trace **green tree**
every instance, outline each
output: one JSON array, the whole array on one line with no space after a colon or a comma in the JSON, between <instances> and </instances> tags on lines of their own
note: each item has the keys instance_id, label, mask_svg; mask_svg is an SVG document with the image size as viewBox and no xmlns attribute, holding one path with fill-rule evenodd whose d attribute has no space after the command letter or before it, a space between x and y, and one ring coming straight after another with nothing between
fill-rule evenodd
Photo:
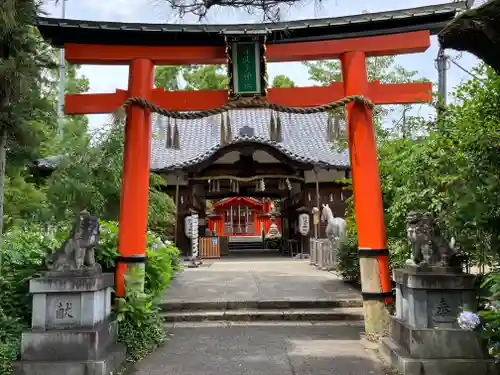
<instances>
[{"instance_id":1,"label":"green tree","mask_svg":"<svg viewBox=\"0 0 500 375\"><path fill-rule=\"evenodd\" d=\"M0 235L3 228L5 175L6 169L7 150L23 154L31 147L35 147L39 143L38 134L39 128L32 126L31 120L34 114L45 109L47 104L40 92L45 79L43 69L53 67L54 63L46 48L41 44L37 32L33 27L38 8L39 2L32 0L4 0L0 9ZM0 272L1 268L1 250L0 252Z\"/></svg>"},{"instance_id":2,"label":"green tree","mask_svg":"<svg viewBox=\"0 0 500 375\"><path fill-rule=\"evenodd\" d=\"M379 81L382 83L404 83L425 81L425 79L417 78L417 71L410 71L397 64L395 56L384 56L382 57L372 57L366 59L367 74L370 81ZM414 118L406 114L413 108L409 105L402 106L377 106L374 111L374 122L378 141L392 133L399 132L403 134L407 132L406 128L414 122ZM313 81L322 86L326 86L333 82L342 82L342 75L341 62L338 60L323 60L314 62L304 62L303 64L308 68L309 78ZM345 147L346 136L345 131L345 115L343 109L334 112L334 115L340 119L341 128L341 135L339 139L341 148ZM388 116L400 111L402 120L394 122L390 132L382 126L383 121L388 119Z\"/></svg>"},{"instance_id":3,"label":"green tree","mask_svg":"<svg viewBox=\"0 0 500 375\"><path fill-rule=\"evenodd\" d=\"M229 79L226 73L225 67L212 65L207 66L203 66L185 67L183 70L183 77L186 83L185 90L199 90L222 89L227 89L228 87Z\"/></svg>"},{"instance_id":4,"label":"green tree","mask_svg":"<svg viewBox=\"0 0 500 375\"><path fill-rule=\"evenodd\" d=\"M226 89L229 81L224 67L215 65L200 65L196 66L161 66L156 68L155 73L155 87L162 88L167 91L184 90L205 90Z\"/></svg>"},{"instance_id":5,"label":"green tree","mask_svg":"<svg viewBox=\"0 0 500 375\"><path fill-rule=\"evenodd\" d=\"M161 66L156 68L155 73L155 87L162 88L167 91L184 90L219 90L228 88L229 80L224 66L218 65L198 65L196 66ZM274 78L271 86L283 88L290 87L295 87L295 83L291 79L284 75L279 75Z\"/></svg>"},{"instance_id":6,"label":"green tree","mask_svg":"<svg viewBox=\"0 0 500 375\"><path fill-rule=\"evenodd\" d=\"M180 84L179 80L182 67L180 66L157 66L155 69L155 80L154 78L155 87L162 88L167 91L174 91L180 89Z\"/></svg>"},{"instance_id":7,"label":"green tree","mask_svg":"<svg viewBox=\"0 0 500 375\"><path fill-rule=\"evenodd\" d=\"M500 77L491 69L482 64L474 69L475 77L461 85L454 94L456 104L450 106L446 116L436 122L426 123L420 122L425 135L394 139L386 142L379 149L380 157L379 161L386 207L389 236L396 238L404 238L405 214L412 209L419 209L431 212L435 215L444 231L449 235L454 235L467 253L473 263L499 261L500 229L500 200L498 193L500 186L500 159L498 152L500 145Z\"/></svg>"},{"instance_id":8,"label":"green tree","mask_svg":"<svg viewBox=\"0 0 500 375\"><path fill-rule=\"evenodd\" d=\"M86 209L104 219L113 220L118 219L121 189L124 142L123 123L114 123L102 129L95 144L89 142L71 150L60 159L57 169L51 175L47 183L47 194L54 216L59 220L71 217L82 209ZM150 180L149 207L148 223L149 228L166 236L170 236L174 217L175 206L171 198L160 190L165 184L163 178L151 173Z\"/></svg>"},{"instance_id":9,"label":"green tree","mask_svg":"<svg viewBox=\"0 0 500 375\"><path fill-rule=\"evenodd\" d=\"M295 87L295 83L288 77L282 74L274 77L272 84L273 89L274 88L290 88Z\"/></svg>"},{"instance_id":10,"label":"green tree","mask_svg":"<svg viewBox=\"0 0 500 375\"><path fill-rule=\"evenodd\" d=\"M47 220L51 215L46 196L45 184L39 184L33 177L31 167L33 161L41 157L65 153L69 150L75 148L77 144L84 144L90 139L88 133L87 120L86 116L66 116L63 120L64 130L61 137L58 136L56 109L56 104L58 93L59 70L57 65L40 66L43 81L34 83L30 94L32 94L33 111L26 124L35 142L22 143L16 142L10 142L8 146L7 155L9 162L6 167L5 190L5 207L4 214L6 229L14 225L21 225L28 221ZM77 75L77 67L67 63L65 80L67 93L81 93L88 90L88 79ZM50 61L56 61L56 50L49 47L35 34L39 46Z\"/></svg>"}]
</instances>

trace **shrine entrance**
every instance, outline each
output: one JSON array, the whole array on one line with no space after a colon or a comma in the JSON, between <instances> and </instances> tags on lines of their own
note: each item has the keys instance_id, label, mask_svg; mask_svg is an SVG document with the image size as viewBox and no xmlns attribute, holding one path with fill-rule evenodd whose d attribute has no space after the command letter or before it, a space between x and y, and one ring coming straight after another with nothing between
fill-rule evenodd
<instances>
[{"instance_id":1,"label":"shrine entrance","mask_svg":"<svg viewBox=\"0 0 500 375\"><path fill-rule=\"evenodd\" d=\"M330 153L326 162L312 152L319 149L322 142L329 144L332 136L332 110L346 106L349 152L343 152L349 162L340 170L352 172L361 274L371 281L362 287L366 310L383 312L392 295L372 110L375 104L406 104L431 100L432 83L383 84L367 80L366 57L423 52L430 47L430 35L455 16L457 6L446 4L406 10L339 18L295 21L274 24L230 25L140 25L41 18L38 23L39 32L56 47L64 47L67 61L76 64L129 65L129 89L106 94L66 95L65 114L111 113L121 106L127 109L123 179L120 215L119 252L116 280L116 295L124 295L124 277L130 263L144 263L148 209L149 173L167 171L169 187L173 177L177 206L182 204L181 190L191 189L184 198L192 197L192 206L204 211L204 194L215 181L234 189L234 177L194 175L184 171L233 150L244 156L255 144L276 158L286 157L281 164L289 166L293 160L299 167L282 177L290 181L292 193L299 185L302 192L287 199L281 210L284 235L293 230L285 218L311 197L311 205L320 206L319 194L309 194L307 186L312 174L316 192L334 181L339 161ZM153 87L154 65L188 65L193 64L228 64L229 90L167 92ZM323 87L267 88L267 62L307 61L322 59L341 59L343 82L335 82ZM164 117L165 137L159 144L158 137L152 137L152 112ZM196 237L206 229L206 218L194 215L195 227L190 233ZM185 130L190 124L202 124L195 134ZM241 190L225 192L221 198L243 194ZM322 124L321 133L311 131L312 123ZM173 152L159 154L156 144ZM257 130L258 126L266 126L266 132ZM320 173L328 180L321 183ZM243 195L256 197L254 192Z\"/></svg>"}]
</instances>

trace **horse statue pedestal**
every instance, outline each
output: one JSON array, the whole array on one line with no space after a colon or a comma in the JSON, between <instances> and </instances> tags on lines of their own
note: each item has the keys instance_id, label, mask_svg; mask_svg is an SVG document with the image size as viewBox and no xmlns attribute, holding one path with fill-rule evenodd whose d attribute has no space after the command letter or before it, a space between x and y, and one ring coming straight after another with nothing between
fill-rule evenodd
<instances>
[{"instance_id":1,"label":"horse statue pedestal","mask_svg":"<svg viewBox=\"0 0 500 375\"><path fill-rule=\"evenodd\" d=\"M325 239L310 239L311 259L311 264L322 270L330 271L335 269L337 264L337 255L341 240L345 237L347 225L344 219L334 216L329 206L324 204L322 210L320 219L327 222L327 226L325 231L327 238Z\"/></svg>"}]
</instances>

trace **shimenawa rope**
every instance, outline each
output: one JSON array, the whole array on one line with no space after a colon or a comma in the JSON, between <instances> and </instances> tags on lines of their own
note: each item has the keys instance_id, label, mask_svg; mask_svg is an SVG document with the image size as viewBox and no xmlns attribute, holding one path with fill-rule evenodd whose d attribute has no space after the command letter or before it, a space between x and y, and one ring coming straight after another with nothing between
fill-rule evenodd
<instances>
[{"instance_id":1,"label":"shimenawa rope","mask_svg":"<svg viewBox=\"0 0 500 375\"><path fill-rule=\"evenodd\" d=\"M206 110L194 112L189 112L173 111L162 108L141 97L134 97L127 99L115 114L118 118L124 118L126 115L126 109L132 105L137 105L144 109L148 109L155 113L175 119L181 119L186 120L199 119L214 115L221 114L233 109L248 108L261 108L270 109L278 112L294 114L314 114L328 111L343 107L352 102L363 104L372 110L375 106L370 100L362 96L356 95L351 95L343 98L337 101L330 103L313 107L290 107L268 102L258 97L248 98L241 98L218 107Z\"/></svg>"}]
</instances>

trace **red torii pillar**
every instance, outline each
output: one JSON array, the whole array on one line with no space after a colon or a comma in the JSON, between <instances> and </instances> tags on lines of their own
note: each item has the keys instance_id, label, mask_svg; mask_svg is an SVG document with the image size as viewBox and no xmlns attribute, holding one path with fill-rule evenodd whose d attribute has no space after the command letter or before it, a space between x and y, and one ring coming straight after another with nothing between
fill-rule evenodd
<instances>
[{"instance_id":1,"label":"red torii pillar","mask_svg":"<svg viewBox=\"0 0 500 375\"><path fill-rule=\"evenodd\" d=\"M389 253L387 247L381 186L380 181L372 110L362 103L351 103L347 106L348 120L347 128L357 229L361 279L364 305L366 331L382 334L375 329L380 320L386 320L385 309L379 307L382 302L390 303L392 299L392 285L389 267ZM345 92L345 96L356 95L369 96L365 56L364 52L349 52L341 56L341 62Z\"/></svg>"},{"instance_id":2,"label":"red torii pillar","mask_svg":"<svg viewBox=\"0 0 500 375\"><path fill-rule=\"evenodd\" d=\"M268 101L290 106L307 107L328 103L353 94L365 96L375 104L404 104L431 100L431 83L395 84L383 84L367 81L365 57L393 55L425 51L430 45L430 33L426 31L340 40L268 45L267 54L269 62L341 58L344 83L337 82L325 87L304 87L280 89L269 89ZM153 89L153 65L216 64L225 62L224 47L156 46L121 46L73 44L65 44L66 57L69 62L76 64L130 65L129 91L120 90L109 94L84 94L66 95L65 110L66 114L82 114L109 113L118 107L129 97L138 96L150 99L154 104L171 110L186 111L204 110L227 103L227 90L167 92L161 89ZM371 283L363 283L363 296L365 300L365 313L375 319L382 319L383 303L390 301L391 282L389 274L382 201L372 116L371 110L360 104L350 104L348 108L349 130L349 140L360 253L362 277ZM117 267L117 295L124 295L123 276L127 269L126 263L143 263L146 241L151 125L149 112L132 105L127 119L120 219L119 250L121 255Z\"/></svg>"},{"instance_id":3,"label":"red torii pillar","mask_svg":"<svg viewBox=\"0 0 500 375\"><path fill-rule=\"evenodd\" d=\"M128 270L127 264L135 264L144 268L145 257L148 205L150 162L150 146L152 131L150 111L133 104L128 110L125 128L125 140L119 224L118 248L120 255L116 267L116 293L119 297L124 295L124 276ZM154 77L154 66L152 61L145 59L134 59L129 66L129 82L128 97L142 97L151 101Z\"/></svg>"}]
</instances>

